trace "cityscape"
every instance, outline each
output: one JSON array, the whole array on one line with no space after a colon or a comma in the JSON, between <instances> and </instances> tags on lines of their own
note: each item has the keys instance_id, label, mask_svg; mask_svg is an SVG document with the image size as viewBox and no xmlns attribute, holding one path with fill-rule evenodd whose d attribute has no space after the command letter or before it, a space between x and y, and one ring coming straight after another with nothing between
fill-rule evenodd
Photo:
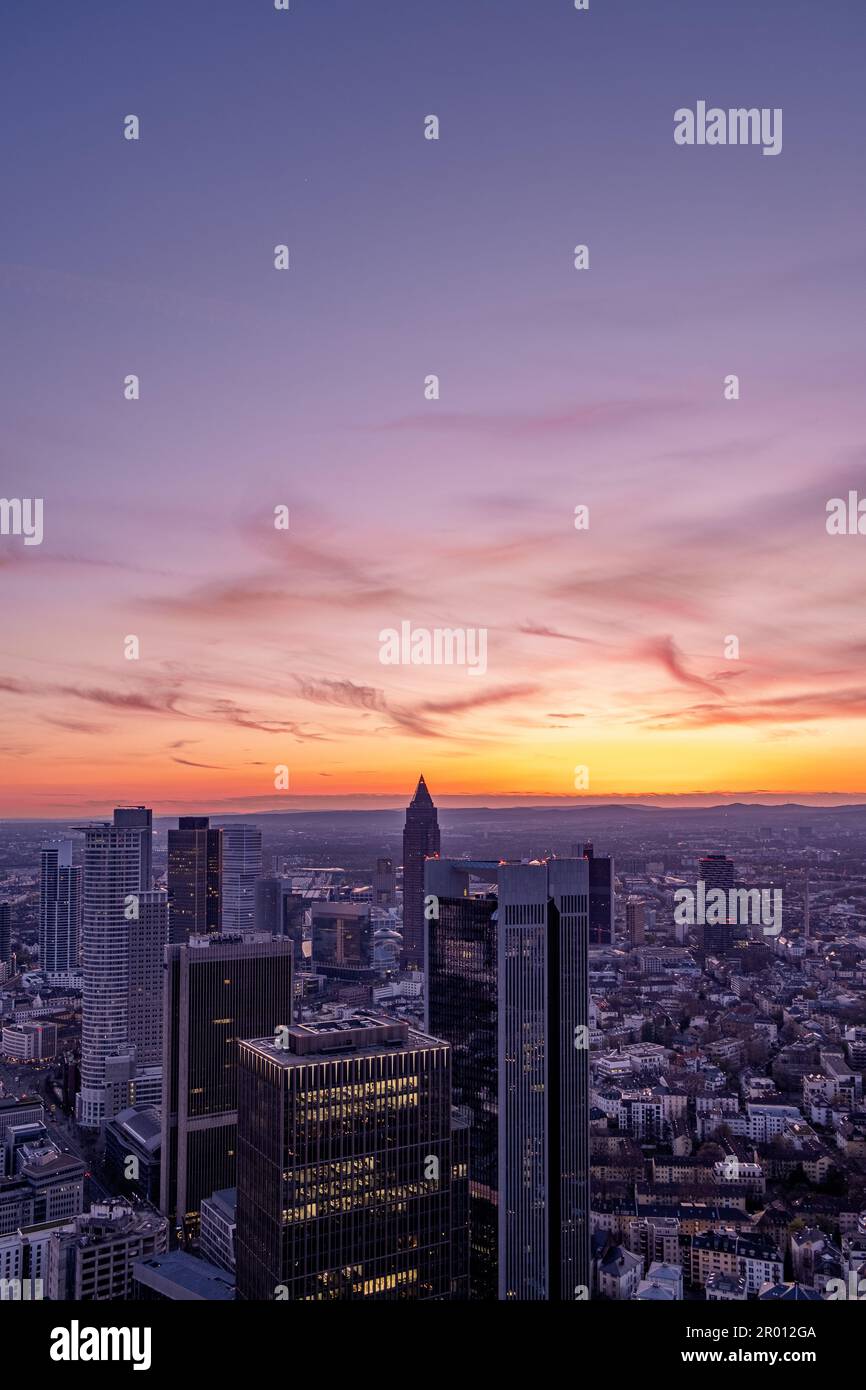
<instances>
[{"instance_id":1,"label":"cityscape","mask_svg":"<svg viewBox=\"0 0 866 1390\"><path fill-rule=\"evenodd\" d=\"M850 1347L829 1304L866 1302L866 653L862 609L866 515L864 70L866 5L852 0L157 0L45 5L9 0L0 14L2 421L0 489L0 1312L28 1378L76 1361L176 1374L181 1347L201 1380L293 1368L301 1315L347 1328L345 1304L462 1305L484 1370L480 1318L523 1308L616 1372L707 1362L818 1365ZM326 1345L359 1372L360 1336ZM422 1339L405 1323L412 1374Z\"/></svg>"},{"instance_id":2,"label":"cityscape","mask_svg":"<svg viewBox=\"0 0 866 1390\"><path fill-rule=\"evenodd\" d=\"M5 1299L94 1301L443 1300L731 1302L860 1298L866 1261L866 806L577 807L441 811L421 774L403 812L275 813L257 819L161 818L144 806L117 807L109 821L72 825L18 821L0 825L0 1123L0 1285ZM769 893L782 902L779 916L755 912Z\"/></svg>"}]
</instances>

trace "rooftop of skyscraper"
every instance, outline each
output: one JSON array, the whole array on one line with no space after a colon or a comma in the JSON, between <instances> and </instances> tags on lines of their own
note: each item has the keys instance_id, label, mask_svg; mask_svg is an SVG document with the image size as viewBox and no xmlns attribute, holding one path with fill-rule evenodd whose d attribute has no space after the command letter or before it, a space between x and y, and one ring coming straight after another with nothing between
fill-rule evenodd
<instances>
[{"instance_id":1,"label":"rooftop of skyscraper","mask_svg":"<svg viewBox=\"0 0 866 1390\"><path fill-rule=\"evenodd\" d=\"M280 1025L274 1037L244 1040L240 1047L252 1049L284 1067L302 1065L311 1060L336 1059L347 1057L380 1055L407 1048L441 1046L440 1040L427 1035L404 1021L364 1009L357 1009L340 1016L324 1017L298 1024Z\"/></svg>"}]
</instances>

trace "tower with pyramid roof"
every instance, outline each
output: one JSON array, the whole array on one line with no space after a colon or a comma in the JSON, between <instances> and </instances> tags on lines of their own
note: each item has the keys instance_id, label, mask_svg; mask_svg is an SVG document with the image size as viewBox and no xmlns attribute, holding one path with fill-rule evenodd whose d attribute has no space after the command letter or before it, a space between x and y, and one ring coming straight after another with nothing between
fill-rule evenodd
<instances>
[{"instance_id":1,"label":"tower with pyramid roof","mask_svg":"<svg viewBox=\"0 0 866 1390\"><path fill-rule=\"evenodd\" d=\"M407 810L403 838L403 946L401 960L403 968L424 969L424 859L440 853L440 835L437 812L422 774Z\"/></svg>"}]
</instances>

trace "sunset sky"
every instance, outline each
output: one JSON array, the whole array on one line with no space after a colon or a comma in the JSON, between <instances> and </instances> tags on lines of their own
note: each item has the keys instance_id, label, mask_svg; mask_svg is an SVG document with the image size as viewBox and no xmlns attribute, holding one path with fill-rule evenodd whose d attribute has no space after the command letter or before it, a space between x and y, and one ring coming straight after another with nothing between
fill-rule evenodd
<instances>
[{"instance_id":1,"label":"sunset sky","mask_svg":"<svg viewBox=\"0 0 866 1390\"><path fill-rule=\"evenodd\" d=\"M297 0L286 15L264 0L153 0L147 5L40 6L7 0L0 25L3 226L0 232L0 310L4 320L2 497L44 497L45 543L0 539L0 816L91 814L130 799L169 813L358 803L359 793L404 801L422 769L435 797L573 797L575 766L589 768L588 796L693 792L866 793L866 537L826 534L827 500L866 490L863 5L839 1L593 0L587 14L560 0ZM784 149L676 147L672 113L698 102L784 109ZM488 671L381 665L378 633L407 619L414 626L487 628ZM122 139L126 114L140 115L141 141ZM126 374L141 376L141 400L122 399ZM290 271L273 270L273 247L288 243ZM590 270L574 271L575 244L590 245ZM727 374L740 375L741 400L722 398ZM424 400L424 378L441 376L441 400ZM289 766L289 792L274 791L274 766ZM439 142L422 137L429 113L441 119ZM273 528L277 505L291 508L290 530ZM576 505L590 507L590 529L574 530ZM124 659L124 637L135 634L141 659ZM739 638L740 660L724 659L727 636Z\"/></svg>"}]
</instances>

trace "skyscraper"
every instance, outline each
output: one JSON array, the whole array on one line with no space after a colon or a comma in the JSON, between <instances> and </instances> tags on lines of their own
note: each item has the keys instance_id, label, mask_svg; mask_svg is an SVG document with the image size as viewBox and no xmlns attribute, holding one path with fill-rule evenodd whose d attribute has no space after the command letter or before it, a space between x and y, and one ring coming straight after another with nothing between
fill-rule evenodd
<instances>
[{"instance_id":1,"label":"skyscraper","mask_svg":"<svg viewBox=\"0 0 866 1390\"><path fill-rule=\"evenodd\" d=\"M81 1086L77 1101L77 1118L84 1127L97 1128L127 1104L128 1084L134 1062L129 1033L130 928L136 917L146 863L140 825L126 830L107 823L83 828L85 835L82 899L82 962L84 977L82 1005Z\"/></svg>"},{"instance_id":2,"label":"skyscraper","mask_svg":"<svg viewBox=\"0 0 866 1390\"><path fill-rule=\"evenodd\" d=\"M469 1120L470 1227L472 1236L471 1282L473 1298L565 1301L588 1294L589 1273L588 861L582 858L517 864L431 860L426 865L425 892L433 898L427 929L427 1030L451 1044L453 1103ZM486 894L470 897L470 878L481 878L489 885Z\"/></svg>"},{"instance_id":3,"label":"skyscraper","mask_svg":"<svg viewBox=\"0 0 866 1390\"><path fill-rule=\"evenodd\" d=\"M440 835L436 809L422 774L419 779L414 796L407 809L403 838L403 943L401 961L404 968L419 969L423 967L424 949L424 867L426 857L440 854Z\"/></svg>"},{"instance_id":4,"label":"skyscraper","mask_svg":"<svg viewBox=\"0 0 866 1390\"><path fill-rule=\"evenodd\" d=\"M11 905L7 902L0 902L0 964L9 964L11 960Z\"/></svg>"},{"instance_id":5,"label":"skyscraper","mask_svg":"<svg viewBox=\"0 0 866 1390\"><path fill-rule=\"evenodd\" d=\"M372 901L374 905L386 908L396 905L396 875L392 858L380 857L377 861L372 883Z\"/></svg>"},{"instance_id":6,"label":"skyscraper","mask_svg":"<svg viewBox=\"0 0 866 1390\"><path fill-rule=\"evenodd\" d=\"M128 1022L130 1046L134 1049L136 1063L142 1067L160 1067L162 1060L162 992L164 977L164 951L168 941L168 916L167 893L158 889L140 892L138 915L128 922L129 938L129 1015Z\"/></svg>"},{"instance_id":7,"label":"skyscraper","mask_svg":"<svg viewBox=\"0 0 866 1390\"><path fill-rule=\"evenodd\" d=\"M171 941L182 944L191 936L220 931L221 910L222 834L219 828L211 828L208 817L179 817L178 828L168 830L167 879L169 901Z\"/></svg>"},{"instance_id":8,"label":"skyscraper","mask_svg":"<svg viewBox=\"0 0 866 1390\"><path fill-rule=\"evenodd\" d=\"M139 833L140 839L141 866L140 873L140 891L149 891L152 886L152 810L143 806L115 808L113 821L114 827L118 830Z\"/></svg>"},{"instance_id":9,"label":"skyscraper","mask_svg":"<svg viewBox=\"0 0 866 1390\"><path fill-rule=\"evenodd\" d=\"M322 973L350 978L358 972L369 969L372 955L372 929L370 917L370 905L365 903L313 902L312 907L312 954L313 968Z\"/></svg>"},{"instance_id":10,"label":"skyscraper","mask_svg":"<svg viewBox=\"0 0 866 1390\"><path fill-rule=\"evenodd\" d=\"M222 827L221 916L222 931L227 934L254 930L255 906L255 883L261 877L262 857L262 841L261 832L256 825L240 823Z\"/></svg>"},{"instance_id":11,"label":"skyscraper","mask_svg":"<svg viewBox=\"0 0 866 1390\"><path fill-rule=\"evenodd\" d=\"M721 921L706 921L698 924L698 936L704 955L723 956L743 948L750 935L749 927L727 917ZM700 858L698 880L703 882L707 893L714 889L720 889L726 892L734 886L735 864L723 854L710 854Z\"/></svg>"},{"instance_id":12,"label":"skyscraper","mask_svg":"<svg viewBox=\"0 0 866 1390\"><path fill-rule=\"evenodd\" d=\"M586 859L589 866L589 942L593 945L615 945L614 912L614 865L611 856L595 856L593 842L577 843L573 848L573 857Z\"/></svg>"},{"instance_id":13,"label":"skyscraper","mask_svg":"<svg viewBox=\"0 0 866 1390\"><path fill-rule=\"evenodd\" d=\"M734 863L723 854L711 854L700 858L698 879L704 882L708 891L712 888L728 889L734 885Z\"/></svg>"},{"instance_id":14,"label":"skyscraper","mask_svg":"<svg viewBox=\"0 0 866 1390\"><path fill-rule=\"evenodd\" d=\"M161 1211L189 1230L195 1230L202 1200L216 1190L234 1186L238 1096L238 1038L267 1035L292 1019L292 942L288 940L247 941L214 934L191 938L187 944L170 944L165 953L165 984L163 996L163 1073Z\"/></svg>"},{"instance_id":15,"label":"skyscraper","mask_svg":"<svg viewBox=\"0 0 866 1390\"><path fill-rule=\"evenodd\" d=\"M645 900L636 896L630 896L626 901L626 933L630 947L637 947L645 944L645 923L646 917Z\"/></svg>"},{"instance_id":16,"label":"skyscraper","mask_svg":"<svg viewBox=\"0 0 866 1390\"><path fill-rule=\"evenodd\" d=\"M238 1132L237 1277L239 1297L249 1300L441 1300L466 1296L466 1242L464 1126L452 1129L449 1047L399 1021L360 1010L348 1017L287 1026L282 1035L240 1042L241 1077Z\"/></svg>"},{"instance_id":17,"label":"skyscraper","mask_svg":"<svg viewBox=\"0 0 866 1390\"><path fill-rule=\"evenodd\" d=\"M53 973L74 970L78 968L82 905L81 896L81 867L73 865L73 841L66 839L54 846L44 846L41 851L40 881L39 933L40 966L44 971Z\"/></svg>"},{"instance_id":18,"label":"skyscraper","mask_svg":"<svg viewBox=\"0 0 866 1390\"><path fill-rule=\"evenodd\" d=\"M295 961L300 965L304 935L305 901L302 895L293 893L291 879L274 876L265 876L256 881L254 898L255 906L254 920L256 931L270 935L291 938L295 944Z\"/></svg>"}]
</instances>

